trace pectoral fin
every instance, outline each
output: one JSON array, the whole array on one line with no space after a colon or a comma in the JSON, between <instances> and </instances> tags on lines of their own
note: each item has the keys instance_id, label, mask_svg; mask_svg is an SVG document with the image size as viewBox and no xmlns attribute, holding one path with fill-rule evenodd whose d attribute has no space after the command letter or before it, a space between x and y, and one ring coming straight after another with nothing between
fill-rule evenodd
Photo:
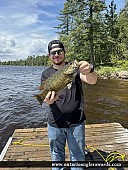
<instances>
[{"instance_id":1,"label":"pectoral fin","mask_svg":"<svg viewBox=\"0 0 128 170\"><path fill-rule=\"evenodd\" d=\"M43 90L44 89L44 85L42 83L39 87L39 90Z\"/></svg>"},{"instance_id":2,"label":"pectoral fin","mask_svg":"<svg viewBox=\"0 0 128 170\"><path fill-rule=\"evenodd\" d=\"M68 89L71 89L72 85L72 81L71 83L67 84Z\"/></svg>"}]
</instances>

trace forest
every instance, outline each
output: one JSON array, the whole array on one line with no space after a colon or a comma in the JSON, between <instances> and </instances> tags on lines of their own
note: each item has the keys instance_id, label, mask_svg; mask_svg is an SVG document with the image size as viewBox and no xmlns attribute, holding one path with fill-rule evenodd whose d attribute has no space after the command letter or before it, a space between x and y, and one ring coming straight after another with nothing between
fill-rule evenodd
<instances>
[{"instance_id":1,"label":"forest","mask_svg":"<svg viewBox=\"0 0 128 170\"><path fill-rule=\"evenodd\" d=\"M122 67L124 70L128 70L128 0L125 0L125 4L124 8L117 12L116 7L114 0L107 6L105 0L67 0L64 4L64 8L61 10L57 19L59 23L55 28L60 40L64 43L66 50L66 58L68 62L74 59L83 60L88 61L93 64L97 67L102 66L118 67ZM48 56L38 56L32 55L34 56L28 56L26 60L8 61L0 62L0 65L27 65L31 66L40 65L38 66L45 65L49 65L49 60Z\"/></svg>"}]
</instances>

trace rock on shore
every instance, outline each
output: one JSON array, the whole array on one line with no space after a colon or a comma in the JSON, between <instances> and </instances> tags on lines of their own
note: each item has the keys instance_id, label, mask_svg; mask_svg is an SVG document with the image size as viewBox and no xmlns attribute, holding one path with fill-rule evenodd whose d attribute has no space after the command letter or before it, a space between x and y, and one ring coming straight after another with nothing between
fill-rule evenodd
<instances>
[{"instance_id":1,"label":"rock on shore","mask_svg":"<svg viewBox=\"0 0 128 170\"><path fill-rule=\"evenodd\" d=\"M128 79L128 71L120 71L120 72L106 73L104 73L98 76L105 78L103 79L112 78L124 79Z\"/></svg>"}]
</instances>

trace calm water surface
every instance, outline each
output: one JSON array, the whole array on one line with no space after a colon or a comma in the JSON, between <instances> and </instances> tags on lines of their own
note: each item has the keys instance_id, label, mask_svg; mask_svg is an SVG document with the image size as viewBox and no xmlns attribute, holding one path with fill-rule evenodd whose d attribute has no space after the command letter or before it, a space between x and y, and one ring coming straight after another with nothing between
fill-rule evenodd
<instances>
[{"instance_id":1,"label":"calm water surface","mask_svg":"<svg viewBox=\"0 0 128 170\"><path fill-rule=\"evenodd\" d=\"M18 66L0 66L0 152L1 152L8 139L12 134L16 128L42 127L46 127L48 106L45 104L41 107L38 102L33 96L34 94L39 93L38 87L40 83L41 74L45 67L40 67ZM128 88L128 81L116 80L108 80L98 79L97 84L91 85L83 84L83 88L85 97L85 108L87 119L87 124L94 123L117 122L121 123L125 128L128 128L128 94L127 96Z\"/></svg>"}]
</instances>

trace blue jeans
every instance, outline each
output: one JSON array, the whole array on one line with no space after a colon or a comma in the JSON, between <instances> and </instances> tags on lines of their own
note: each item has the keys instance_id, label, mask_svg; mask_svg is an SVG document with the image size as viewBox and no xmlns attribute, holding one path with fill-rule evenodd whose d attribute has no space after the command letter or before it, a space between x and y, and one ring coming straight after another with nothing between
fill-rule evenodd
<instances>
[{"instance_id":1,"label":"blue jeans","mask_svg":"<svg viewBox=\"0 0 128 170\"><path fill-rule=\"evenodd\" d=\"M50 149L52 160L53 161L65 161L65 152L66 138L68 144L70 155L70 160L73 161L85 161L85 124L84 122L81 124L79 124L75 126L67 128L63 128L53 127L49 125L48 126L48 136L50 145ZM72 167L71 170L83 170L83 168L81 167ZM60 170L64 169L60 167L54 167L56 168L52 168L52 170Z\"/></svg>"}]
</instances>

